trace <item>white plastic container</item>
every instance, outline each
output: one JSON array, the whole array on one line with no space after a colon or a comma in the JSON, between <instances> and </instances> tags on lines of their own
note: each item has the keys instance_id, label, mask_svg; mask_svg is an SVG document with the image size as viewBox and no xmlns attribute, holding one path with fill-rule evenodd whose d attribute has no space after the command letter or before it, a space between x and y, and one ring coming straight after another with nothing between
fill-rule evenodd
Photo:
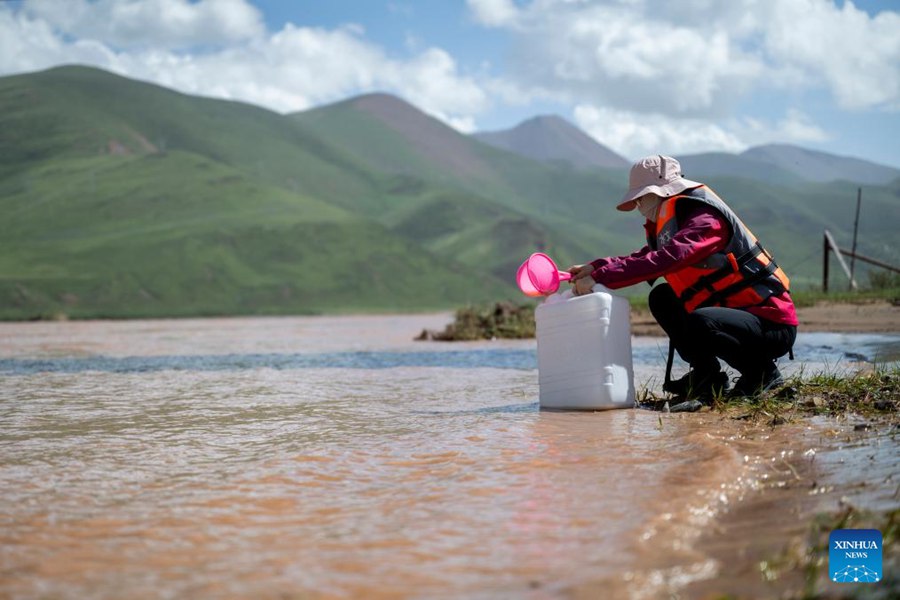
<instances>
[{"instance_id":1,"label":"white plastic container","mask_svg":"<svg viewBox=\"0 0 900 600\"><path fill-rule=\"evenodd\" d=\"M610 293L608 289L599 284L594 287L594 293L575 297L570 290L551 296L535 310L539 378L540 404L541 408L587 410L601 410L617 408L633 408L635 401L630 325L630 307L627 299Z\"/></svg>"}]
</instances>

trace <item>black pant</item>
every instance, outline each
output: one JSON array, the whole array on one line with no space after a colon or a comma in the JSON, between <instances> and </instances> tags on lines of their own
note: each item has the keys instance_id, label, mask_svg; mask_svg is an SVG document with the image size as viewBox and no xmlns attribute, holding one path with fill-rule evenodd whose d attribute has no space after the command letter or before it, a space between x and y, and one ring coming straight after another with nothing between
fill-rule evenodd
<instances>
[{"instance_id":1,"label":"black pant","mask_svg":"<svg viewBox=\"0 0 900 600\"><path fill-rule=\"evenodd\" d=\"M680 357L698 371L713 371L719 369L719 357L743 375L755 375L774 368L774 360L790 352L796 337L796 326L775 323L761 318L741 309L718 307L699 308L689 314L669 284L660 284L651 291L648 300L651 313L669 337Z\"/></svg>"}]
</instances>

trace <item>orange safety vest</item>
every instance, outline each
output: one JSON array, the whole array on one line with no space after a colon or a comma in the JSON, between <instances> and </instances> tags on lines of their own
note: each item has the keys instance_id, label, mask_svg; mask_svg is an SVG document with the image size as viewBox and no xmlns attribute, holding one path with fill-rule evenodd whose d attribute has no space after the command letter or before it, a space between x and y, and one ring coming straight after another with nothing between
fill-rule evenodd
<instances>
[{"instance_id":1,"label":"orange safety vest","mask_svg":"<svg viewBox=\"0 0 900 600\"><path fill-rule=\"evenodd\" d=\"M705 185L663 200L658 210L655 231L653 237L648 230L648 243L652 249L657 249L669 241L679 229L676 217L676 207L681 199L701 202L713 207L724 216L731 227L732 236L725 248L696 263L664 276L689 313L700 307L717 306L743 308L759 305L769 297L789 290L789 278L725 202Z\"/></svg>"}]
</instances>

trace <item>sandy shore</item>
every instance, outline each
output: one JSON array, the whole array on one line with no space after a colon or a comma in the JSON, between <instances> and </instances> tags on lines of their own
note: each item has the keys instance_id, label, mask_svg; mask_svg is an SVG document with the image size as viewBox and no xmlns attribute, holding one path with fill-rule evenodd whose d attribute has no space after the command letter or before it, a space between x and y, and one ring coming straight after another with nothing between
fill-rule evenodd
<instances>
[{"instance_id":1,"label":"sandy shore","mask_svg":"<svg viewBox=\"0 0 900 600\"><path fill-rule=\"evenodd\" d=\"M824 302L808 307L798 309L798 317L801 331L808 332L861 333L900 333L900 306L886 301L874 301L858 304L851 304ZM647 310L632 310L631 328L634 335L663 336L664 333Z\"/></svg>"}]
</instances>

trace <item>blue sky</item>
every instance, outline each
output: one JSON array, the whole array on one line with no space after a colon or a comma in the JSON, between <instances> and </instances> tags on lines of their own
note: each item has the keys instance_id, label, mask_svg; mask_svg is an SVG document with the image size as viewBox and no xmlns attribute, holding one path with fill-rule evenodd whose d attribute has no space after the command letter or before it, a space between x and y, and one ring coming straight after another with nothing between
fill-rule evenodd
<instances>
[{"instance_id":1,"label":"blue sky","mask_svg":"<svg viewBox=\"0 0 900 600\"><path fill-rule=\"evenodd\" d=\"M757 144L783 142L900 167L900 0L679 0L217 0L28 0L0 3L0 75L24 72L72 62L95 65L124 75L152 81L190 93L248 101L281 112L298 111L373 90L393 92L463 132L508 128L533 115L555 113L569 119L602 143L631 160L655 151L677 155L709 151L739 152Z\"/></svg>"}]
</instances>

